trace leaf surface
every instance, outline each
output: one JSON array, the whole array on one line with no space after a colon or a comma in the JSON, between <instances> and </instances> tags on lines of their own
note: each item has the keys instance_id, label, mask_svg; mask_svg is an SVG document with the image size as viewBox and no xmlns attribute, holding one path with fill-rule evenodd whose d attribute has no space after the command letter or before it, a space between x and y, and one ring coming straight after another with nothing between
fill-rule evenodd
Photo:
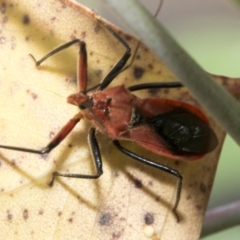
<instances>
[{"instance_id":1,"label":"leaf surface","mask_svg":"<svg viewBox=\"0 0 240 240\"><path fill-rule=\"evenodd\" d=\"M164 173L128 159L116 150L109 139L101 133L97 134L103 157L103 175L97 180L65 178L57 178L52 188L48 184L54 171L89 174L96 171L88 148L87 135L90 124L83 119L68 137L48 155L44 156L0 149L0 206L1 226L0 239L147 239L147 230L154 231L149 239L181 239L188 240L198 239L204 214L210 193L220 152L225 134L221 128L211 120L211 124L218 137L219 143L218 148L197 162L179 162L154 154L131 143L123 143L126 147L152 160L160 162L180 171L184 178L182 194L178 210L181 220L178 224L171 210L176 196L176 179ZM39 59L54 48L75 38L81 38L87 43L89 84L92 86L103 78L125 51L121 44L97 21L95 13L67 0L29 1L23 0L0 1L1 16L0 53L1 64L0 69L0 127L1 131L0 144L40 149L45 146L67 121L77 113L78 109L66 103L66 97L77 91L76 79L77 45L49 59L37 68L28 54L32 54ZM142 44L133 63L130 68L119 75L112 85L124 84L128 86L149 81L173 81L178 79ZM140 91L136 94L142 97L150 96L176 99L197 104L184 87L180 90ZM229 89L237 89L232 87L237 80L215 76L220 83L224 82ZM139 41L126 34L126 37L134 52Z\"/></svg>"}]
</instances>

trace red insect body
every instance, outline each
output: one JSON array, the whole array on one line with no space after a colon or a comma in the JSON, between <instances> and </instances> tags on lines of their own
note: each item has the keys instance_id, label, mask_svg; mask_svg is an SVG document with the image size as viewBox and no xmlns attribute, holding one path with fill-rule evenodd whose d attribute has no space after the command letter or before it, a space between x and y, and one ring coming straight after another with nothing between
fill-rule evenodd
<instances>
[{"instance_id":1,"label":"red insect body","mask_svg":"<svg viewBox=\"0 0 240 240\"><path fill-rule=\"evenodd\" d=\"M95 127L103 133L107 134L110 138L114 139L127 140L135 142L147 149L158 154L180 160L195 160L200 158L205 155L205 153L195 154L182 154L180 155L169 149L166 143L148 124L144 124L133 127L132 122L137 111L146 120L151 119L162 114L173 111L177 108L185 109L191 114L196 116L208 125L208 121L204 114L197 108L189 104L182 102L168 99L152 98L147 98L143 99L134 95L124 87L124 84L116 87L106 89L102 91L94 93L90 96L81 93L74 94L68 97L68 102L78 106L84 105L83 116L92 122Z\"/></svg>"}]
</instances>

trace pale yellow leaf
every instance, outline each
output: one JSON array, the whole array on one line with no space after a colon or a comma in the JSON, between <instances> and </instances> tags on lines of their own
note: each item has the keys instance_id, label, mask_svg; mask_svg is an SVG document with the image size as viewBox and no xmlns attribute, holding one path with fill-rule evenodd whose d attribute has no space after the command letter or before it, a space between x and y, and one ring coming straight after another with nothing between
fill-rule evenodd
<instances>
[{"instance_id":1,"label":"pale yellow leaf","mask_svg":"<svg viewBox=\"0 0 240 240\"><path fill-rule=\"evenodd\" d=\"M192 163L175 161L152 153L130 143L125 146L148 158L162 163L179 170L184 178L182 194L178 210L181 220L178 224L171 210L175 200L176 190L176 179L160 171L133 161L117 151L106 136L97 133L103 157L103 175L97 180L65 178L56 178L53 188L48 185L53 171L89 174L96 172L88 147L87 135L90 124L84 119L65 140L47 156L0 149L0 218L0 239L105 239L132 239L190 240L197 239L201 230L202 221L213 182L218 158L225 133L216 124L212 125L220 141L217 149L200 160ZM77 91L76 80L77 45L49 59L37 68L28 54L32 54L38 59L56 47L77 37L87 42L89 65L88 69L90 85L99 82L122 55L125 49L95 18L95 13L85 9L69 1L51 0L44 1L36 0L16 0L6 1L0 0L1 31L0 36L0 130L0 144L40 149L45 146L67 121L77 113L78 109L66 103L67 96ZM145 47L141 46L132 67L118 76L113 85L123 83L129 86L137 83L149 81L171 81L176 80L172 73ZM166 91L142 91L136 94L143 97L151 95L177 99L195 103L186 89ZM127 40L134 50L138 41L127 35ZM148 227L145 221L149 218L153 221Z\"/></svg>"}]
</instances>

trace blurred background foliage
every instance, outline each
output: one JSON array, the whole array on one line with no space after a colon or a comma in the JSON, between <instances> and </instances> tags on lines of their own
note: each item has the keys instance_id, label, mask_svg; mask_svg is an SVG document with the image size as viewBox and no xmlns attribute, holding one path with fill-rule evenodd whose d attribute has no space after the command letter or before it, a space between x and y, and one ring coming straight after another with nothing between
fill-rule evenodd
<instances>
[{"instance_id":1,"label":"blurred background foliage","mask_svg":"<svg viewBox=\"0 0 240 240\"><path fill-rule=\"evenodd\" d=\"M208 1L196 0L198 1L186 0L179 1L173 0L165 0L161 10L157 18L168 30L172 35L182 46L204 69L210 73L232 77L240 77L240 0L214 0ZM221 156L208 208L209 209L235 201L240 200L240 191L238 183L240 182L240 148L231 138L227 136ZM78 0L79 2L96 11L101 15L125 30L131 34L131 30L120 20L115 18L116 16L103 1ZM202 240L222 240L227 238L233 240L239 240L240 232L240 225L217 233L207 237L202 238ZM154 14L160 0L143 1L141 2Z\"/></svg>"}]
</instances>

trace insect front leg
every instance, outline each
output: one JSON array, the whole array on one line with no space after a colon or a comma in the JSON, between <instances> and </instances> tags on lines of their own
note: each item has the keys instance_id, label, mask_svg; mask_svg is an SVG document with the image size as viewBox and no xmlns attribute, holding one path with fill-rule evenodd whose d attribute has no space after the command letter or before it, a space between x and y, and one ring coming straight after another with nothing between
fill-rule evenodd
<instances>
[{"instance_id":1,"label":"insect front leg","mask_svg":"<svg viewBox=\"0 0 240 240\"><path fill-rule=\"evenodd\" d=\"M125 40L109 26L99 17L97 19L100 23L104 25L104 26L118 41L122 43L122 44L126 49L125 53L123 55L113 67L105 77L100 84L99 88L98 86L98 91L104 90L124 68L128 60L131 55L131 48Z\"/></svg>"},{"instance_id":2,"label":"insect front leg","mask_svg":"<svg viewBox=\"0 0 240 240\"><path fill-rule=\"evenodd\" d=\"M177 213L177 209L180 199L182 188L182 180L183 180L182 176L178 171L171 168L165 165L158 163L157 163L146 158L140 156L128 150L120 145L119 141L115 140L114 139L113 143L118 149L120 151L129 157L130 157L133 159L160 170L168 173L178 178L177 187L177 189L176 198L174 206L172 210L178 222L179 222L179 217Z\"/></svg>"},{"instance_id":3,"label":"insect front leg","mask_svg":"<svg viewBox=\"0 0 240 240\"><path fill-rule=\"evenodd\" d=\"M69 121L58 133L50 142L47 146L40 150L33 149L27 148L18 147L5 145L0 145L0 149L1 148L12 150L25 152L39 154L43 154L48 153L54 148L59 145L72 130L82 117L82 116L80 113L76 115L71 119Z\"/></svg>"},{"instance_id":4,"label":"insect front leg","mask_svg":"<svg viewBox=\"0 0 240 240\"><path fill-rule=\"evenodd\" d=\"M74 44L78 43L79 45L79 54L78 59L77 74L78 90L81 91L85 91L87 87L87 55L86 46L85 42L79 39L75 39L62 45L56 48L47 54L39 60L36 60L34 56L31 54L29 54L35 62L36 66L40 66L42 62L43 62L50 57L73 45Z\"/></svg>"},{"instance_id":5,"label":"insect front leg","mask_svg":"<svg viewBox=\"0 0 240 240\"><path fill-rule=\"evenodd\" d=\"M68 173L53 172L53 176L51 182L50 181L50 186L52 186L55 178L56 176L74 178L80 178L91 179L95 179L99 178L102 174L103 173L102 166L102 162L101 155L99 147L95 134L95 129L93 128L91 128L89 132L88 138L89 142L89 146L91 150L93 159L94 159L95 164L97 172L95 175L76 174Z\"/></svg>"}]
</instances>

